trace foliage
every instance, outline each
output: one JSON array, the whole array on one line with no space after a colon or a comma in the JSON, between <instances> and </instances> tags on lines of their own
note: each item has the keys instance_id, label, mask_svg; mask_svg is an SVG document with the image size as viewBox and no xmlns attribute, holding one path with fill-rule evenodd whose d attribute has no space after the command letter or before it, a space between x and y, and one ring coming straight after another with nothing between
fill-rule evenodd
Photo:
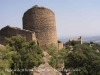
<instances>
[{"instance_id":1,"label":"foliage","mask_svg":"<svg viewBox=\"0 0 100 75\"><path fill-rule=\"evenodd\" d=\"M58 43L61 43L60 39L59 41L58 39Z\"/></svg>"},{"instance_id":2,"label":"foliage","mask_svg":"<svg viewBox=\"0 0 100 75\"><path fill-rule=\"evenodd\" d=\"M93 44L92 45L92 49L96 51L97 49L100 50L100 45L95 43Z\"/></svg>"},{"instance_id":3,"label":"foliage","mask_svg":"<svg viewBox=\"0 0 100 75\"><path fill-rule=\"evenodd\" d=\"M51 56L49 64L53 67L57 66L56 65L56 60L53 56L52 58Z\"/></svg>"},{"instance_id":4,"label":"foliage","mask_svg":"<svg viewBox=\"0 0 100 75\"><path fill-rule=\"evenodd\" d=\"M13 62L11 66L11 69L16 69L14 70L20 69L19 73L18 71L13 72L17 75L20 75L18 74L23 75L21 74L27 75L28 74L29 75L29 71L27 72L23 72L20 70L25 69L23 70L27 69L27 70L31 69L35 66L37 66L41 64L42 62L42 56L43 58L42 50L38 47L40 46L36 45L35 41L27 42L26 41L25 37L20 36L22 35L19 35L15 36L10 37L12 38L7 38L7 43L8 41L7 48L7 49L13 52L12 58Z\"/></svg>"},{"instance_id":5,"label":"foliage","mask_svg":"<svg viewBox=\"0 0 100 75\"><path fill-rule=\"evenodd\" d=\"M57 69L61 67L62 67L63 64L65 64L65 69L69 69L71 71L71 75L100 75L100 53L96 52L97 49L100 50L100 45L95 43L91 43L91 46L93 47L89 47L90 45L90 43L85 43L82 45L74 42L73 45L73 52L71 53L69 53L70 49L71 48L67 45L65 45L65 49L59 50L57 50L57 47L53 44L52 43L48 49L48 52L51 57L49 63L51 66ZM26 72L16 71L11 74L7 72L5 72L5 69L10 69L8 68L15 69L31 69L35 66L37 66L41 64L42 62L43 55L42 51L38 45L36 45L35 41L27 42L26 41L25 37L23 37L19 35L15 36L14 36L10 38L6 38L8 42L8 43L5 48L0 47L0 74L11 75L30 75L28 70L28 72ZM75 70L77 69L77 71L73 71Z\"/></svg>"},{"instance_id":6,"label":"foliage","mask_svg":"<svg viewBox=\"0 0 100 75\"><path fill-rule=\"evenodd\" d=\"M38 5L34 5L34 6L31 7L33 8L38 7Z\"/></svg>"},{"instance_id":7,"label":"foliage","mask_svg":"<svg viewBox=\"0 0 100 75\"><path fill-rule=\"evenodd\" d=\"M71 41L71 45L73 46L77 44L79 44L79 42L77 41L73 41L75 40Z\"/></svg>"},{"instance_id":8,"label":"foliage","mask_svg":"<svg viewBox=\"0 0 100 75\"><path fill-rule=\"evenodd\" d=\"M93 49L86 45L80 45L78 44L74 46L74 52L67 55L69 56L66 56L65 67L67 69L78 69L81 71L73 71L72 70L71 75L100 75L100 54L96 53Z\"/></svg>"},{"instance_id":9,"label":"foliage","mask_svg":"<svg viewBox=\"0 0 100 75\"><path fill-rule=\"evenodd\" d=\"M65 48L69 50L72 49L68 46L70 45L65 45Z\"/></svg>"},{"instance_id":10,"label":"foliage","mask_svg":"<svg viewBox=\"0 0 100 75\"><path fill-rule=\"evenodd\" d=\"M48 49L48 51L49 55L53 56L56 55L57 51L57 46L56 48L55 44L52 43L52 45L51 43Z\"/></svg>"},{"instance_id":11,"label":"foliage","mask_svg":"<svg viewBox=\"0 0 100 75\"><path fill-rule=\"evenodd\" d=\"M12 61L11 57L12 59L11 55L12 57L12 53L8 50L5 49L5 47L1 47L0 45L0 75L6 75L7 73L7 75L11 74L6 71L5 70L9 68L11 65Z\"/></svg>"},{"instance_id":12,"label":"foliage","mask_svg":"<svg viewBox=\"0 0 100 75\"><path fill-rule=\"evenodd\" d=\"M86 42L85 42L83 43L85 46L89 46L91 44Z\"/></svg>"},{"instance_id":13,"label":"foliage","mask_svg":"<svg viewBox=\"0 0 100 75\"><path fill-rule=\"evenodd\" d=\"M50 62L49 63L52 67L56 68L56 69L61 67L63 65L65 57L67 56L69 50L66 49L58 50L57 49L54 45L55 44L51 44L49 49L48 50L49 55L51 55Z\"/></svg>"},{"instance_id":14,"label":"foliage","mask_svg":"<svg viewBox=\"0 0 100 75\"><path fill-rule=\"evenodd\" d=\"M100 44L94 43L95 42L92 42L88 43L84 43L84 45L90 46L91 44L91 47L94 51L99 50L100 52Z\"/></svg>"},{"instance_id":15,"label":"foliage","mask_svg":"<svg viewBox=\"0 0 100 75\"><path fill-rule=\"evenodd\" d=\"M94 44L91 40L90 43L90 44Z\"/></svg>"}]
</instances>

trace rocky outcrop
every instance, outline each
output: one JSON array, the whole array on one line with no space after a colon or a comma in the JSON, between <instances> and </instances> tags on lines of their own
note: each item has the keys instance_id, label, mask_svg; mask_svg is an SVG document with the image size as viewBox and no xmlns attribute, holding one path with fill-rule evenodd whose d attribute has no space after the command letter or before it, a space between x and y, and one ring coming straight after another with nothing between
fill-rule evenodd
<instances>
[{"instance_id":1,"label":"rocky outcrop","mask_svg":"<svg viewBox=\"0 0 100 75\"><path fill-rule=\"evenodd\" d=\"M48 63L43 63L45 64L42 64L38 67L36 67L32 70L34 71L30 73L33 75L63 75L55 69L51 67Z\"/></svg>"},{"instance_id":2,"label":"rocky outcrop","mask_svg":"<svg viewBox=\"0 0 100 75\"><path fill-rule=\"evenodd\" d=\"M47 61L49 60L45 57L43 59L43 63L38 67L34 67L32 70L31 75L63 75L55 69L50 66ZM44 52L44 56L48 55L48 53Z\"/></svg>"}]
</instances>

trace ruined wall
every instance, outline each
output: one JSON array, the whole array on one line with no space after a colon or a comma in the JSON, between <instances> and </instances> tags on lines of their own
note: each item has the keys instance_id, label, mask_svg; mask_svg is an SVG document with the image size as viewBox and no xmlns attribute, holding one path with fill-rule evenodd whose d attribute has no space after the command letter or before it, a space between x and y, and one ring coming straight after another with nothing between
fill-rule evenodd
<instances>
[{"instance_id":1,"label":"ruined wall","mask_svg":"<svg viewBox=\"0 0 100 75\"><path fill-rule=\"evenodd\" d=\"M1 44L5 45L6 43L5 37L17 36L15 35L19 34L26 37L26 41L28 41L35 40L36 42L36 39L35 32L34 32L27 30L21 30L20 28L7 26L3 28L0 30L0 44Z\"/></svg>"},{"instance_id":2,"label":"ruined wall","mask_svg":"<svg viewBox=\"0 0 100 75\"><path fill-rule=\"evenodd\" d=\"M0 36L0 44L5 45L6 43L5 37L1 35Z\"/></svg>"},{"instance_id":3,"label":"ruined wall","mask_svg":"<svg viewBox=\"0 0 100 75\"><path fill-rule=\"evenodd\" d=\"M23 18L23 29L30 30L34 31L36 34L37 39L39 43L42 48L47 48L49 44L50 45L52 43L54 43L57 47L58 45L57 40L56 25L55 20L55 16L53 12L49 9L42 7L34 7L32 8L31 8L24 13Z\"/></svg>"},{"instance_id":4,"label":"ruined wall","mask_svg":"<svg viewBox=\"0 0 100 75\"><path fill-rule=\"evenodd\" d=\"M63 43L58 43L58 48L60 51L63 47Z\"/></svg>"},{"instance_id":5,"label":"ruined wall","mask_svg":"<svg viewBox=\"0 0 100 75\"><path fill-rule=\"evenodd\" d=\"M81 35L80 38L80 43L83 44L82 37Z\"/></svg>"},{"instance_id":6,"label":"ruined wall","mask_svg":"<svg viewBox=\"0 0 100 75\"><path fill-rule=\"evenodd\" d=\"M69 39L68 44L71 45L71 42L74 41L78 42L80 44L84 43L82 41L82 36L79 37L81 38L77 38Z\"/></svg>"}]
</instances>

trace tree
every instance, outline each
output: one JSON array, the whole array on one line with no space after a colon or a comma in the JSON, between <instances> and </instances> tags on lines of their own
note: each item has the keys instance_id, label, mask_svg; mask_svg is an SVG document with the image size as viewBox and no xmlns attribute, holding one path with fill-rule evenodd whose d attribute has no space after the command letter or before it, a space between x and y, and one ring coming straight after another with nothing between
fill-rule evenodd
<instances>
[{"instance_id":1,"label":"tree","mask_svg":"<svg viewBox=\"0 0 100 75\"><path fill-rule=\"evenodd\" d=\"M80 71L71 71L71 75L100 75L100 54L97 53L91 48L86 45L75 45L74 48L74 52L69 54L68 55L65 60L66 60L65 63L65 68L68 69L77 69Z\"/></svg>"},{"instance_id":2,"label":"tree","mask_svg":"<svg viewBox=\"0 0 100 75\"><path fill-rule=\"evenodd\" d=\"M30 73L29 71L21 71L23 68L24 70L27 69L28 70L33 68L34 66L38 66L42 63L42 59L43 55L42 51L38 45L36 45L35 41L27 42L26 43L26 38L21 36L22 35L16 35L18 36L13 36L9 38L7 38L7 43L8 41L7 48L7 49L13 52L12 58L13 62L11 66L11 69L16 69L16 70L20 69L20 71L18 71L12 72L12 75L13 75L13 73L17 75L24 75L22 74L27 75L31 74Z\"/></svg>"},{"instance_id":3,"label":"tree","mask_svg":"<svg viewBox=\"0 0 100 75\"><path fill-rule=\"evenodd\" d=\"M49 63L51 66L57 69L62 67L64 63L64 60L67 55L69 50L65 49L59 50L57 52L57 47L53 44L51 44L48 50L48 53L51 57Z\"/></svg>"},{"instance_id":4,"label":"tree","mask_svg":"<svg viewBox=\"0 0 100 75\"><path fill-rule=\"evenodd\" d=\"M9 68L13 62L11 57L12 55L12 53L4 47L1 47L0 45L0 75L10 75L10 73L6 71L8 68L9 70Z\"/></svg>"},{"instance_id":5,"label":"tree","mask_svg":"<svg viewBox=\"0 0 100 75\"><path fill-rule=\"evenodd\" d=\"M94 44L94 42L90 41L90 44Z\"/></svg>"},{"instance_id":6,"label":"tree","mask_svg":"<svg viewBox=\"0 0 100 75\"><path fill-rule=\"evenodd\" d=\"M73 46L77 44L79 44L79 42L77 41L72 40L71 43L72 47Z\"/></svg>"},{"instance_id":7,"label":"tree","mask_svg":"<svg viewBox=\"0 0 100 75\"><path fill-rule=\"evenodd\" d=\"M94 43L92 44L92 48L95 52L97 49L100 50L100 45L96 43Z\"/></svg>"},{"instance_id":8,"label":"tree","mask_svg":"<svg viewBox=\"0 0 100 75\"><path fill-rule=\"evenodd\" d=\"M58 39L58 43L61 43L60 39L59 41Z\"/></svg>"}]
</instances>

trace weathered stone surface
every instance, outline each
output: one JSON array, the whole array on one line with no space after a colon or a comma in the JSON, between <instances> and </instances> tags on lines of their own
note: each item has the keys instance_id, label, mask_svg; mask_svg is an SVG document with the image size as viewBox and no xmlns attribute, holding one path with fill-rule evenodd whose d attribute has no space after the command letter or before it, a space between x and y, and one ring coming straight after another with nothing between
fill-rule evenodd
<instances>
[{"instance_id":1,"label":"weathered stone surface","mask_svg":"<svg viewBox=\"0 0 100 75\"><path fill-rule=\"evenodd\" d=\"M64 49L63 44L63 43L58 43L58 48L60 51L63 47Z\"/></svg>"},{"instance_id":2,"label":"weathered stone surface","mask_svg":"<svg viewBox=\"0 0 100 75\"><path fill-rule=\"evenodd\" d=\"M45 49L46 48L52 43L54 43L57 47L58 45L57 40L56 25L55 20L55 16L53 12L49 9L44 7L40 7L36 6L36 7L31 8L24 13L23 18L23 29L34 31L36 34L36 36L40 46Z\"/></svg>"},{"instance_id":3,"label":"weathered stone surface","mask_svg":"<svg viewBox=\"0 0 100 75\"><path fill-rule=\"evenodd\" d=\"M15 35L19 34L23 36L26 37L26 41L28 41L28 42L33 40L37 41L36 40L35 32L27 30L23 30L19 28L15 27L13 27L7 26L3 28L0 30L0 44L6 45L6 41L5 37L9 37L8 38L12 36L17 36Z\"/></svg>"},{"instance_id":4,"label":"weathered stone surface","mask_svg":"<svg viewBox=\"0 0 100 75\"><path fill-rule=\"evenodd\" d=\"M32 73L30 74L35 75L63 75L55 69L51 67L48 63L43 63L45 64L42 64L38 67L36 67L34 68Z\"/></svg>"},{"instance_id":5,"label":"weathered stone surface","mask_svg":"<svg viewBox=\"0 0 100 75\"><path fill-rule=\"evenodd\" d=\"M0 36L0 44L5 45L6 43L5 37L1 35Z\"/></svg>"},{"instance_id":6,"label":"weathered stone surface","mask_svg":"<svg viewBox=\"0 0 100 75\"><path fill-rule=\"evenodd\" d=\"M25 36L27 41L36 40L37 40L40 47L44 49L47 49L50 44L52 43L56 45L58 48L57 36L56 29L55 16L53 12L53 11L50 10L50 9L43 7L41 7L35 6L31 8L24 13L23 18L23 29L24 29L26 30L19 29L21 28L7 26L0 30L0 43L4 45L6 44L6 42L5 37L9 37L14 36L18 34L22 34L20 35Z\"/></svg>"},{"instance_id":7,"label":"weathered stone surface","mask_svg":"<svg viewBox=\"0 0 100 75\"><path fill-rule=\"evenodd\" d=\"M82 36L79 37L81 38L73 38L69 39L68 45L69 44L70 46L72 41L76 41L80 43L80 44L84 43L82 41Z\"/></svg>"}]
</instances>

